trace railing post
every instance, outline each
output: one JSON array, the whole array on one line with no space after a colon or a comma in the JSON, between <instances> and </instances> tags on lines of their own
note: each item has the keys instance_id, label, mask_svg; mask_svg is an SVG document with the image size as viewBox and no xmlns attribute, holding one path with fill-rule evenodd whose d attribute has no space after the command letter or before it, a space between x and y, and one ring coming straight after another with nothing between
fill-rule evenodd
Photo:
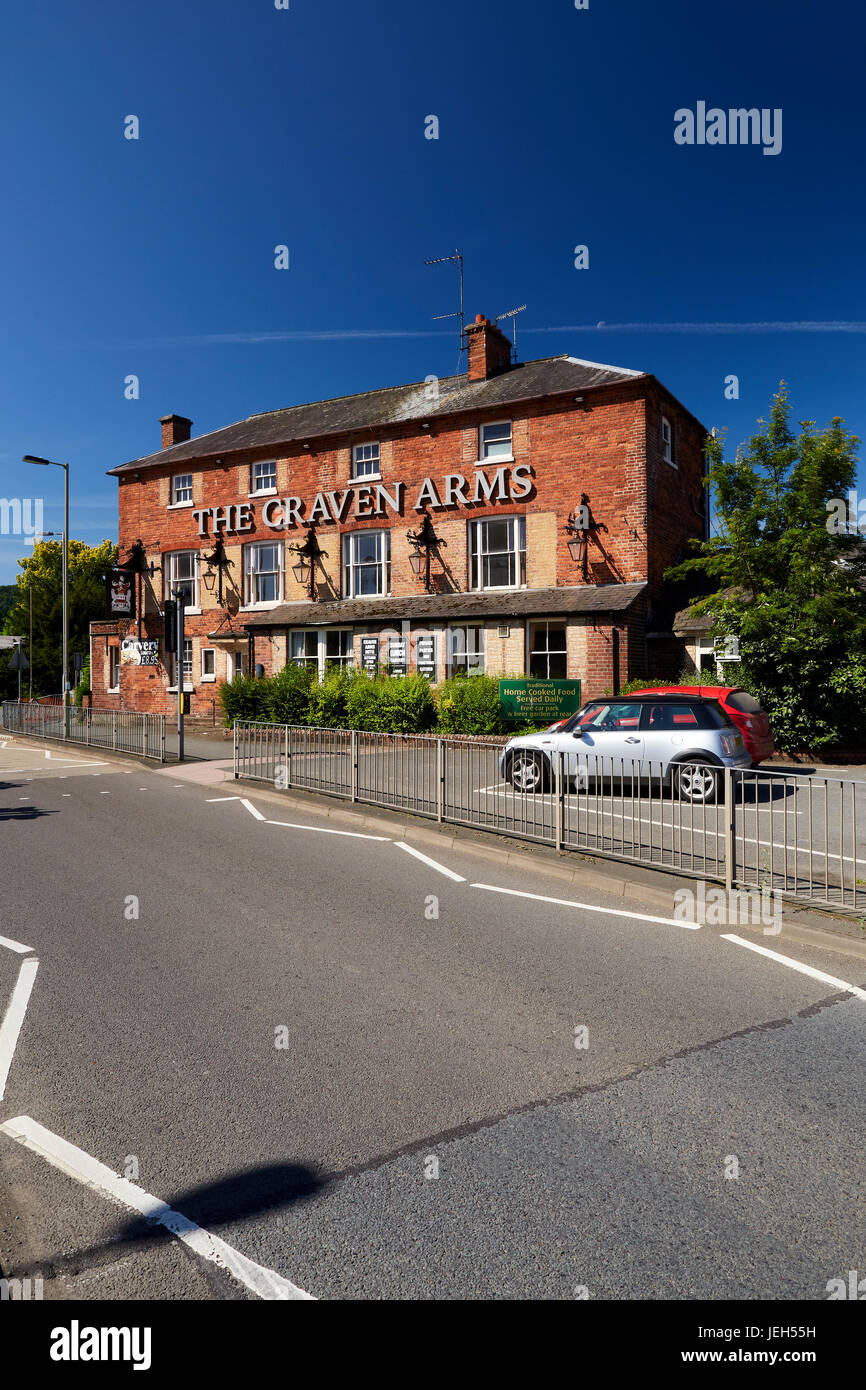
<instances>
[{"instance_id":1,"label":"railing post","mask_svg":"<svg viewBox=\"0 0 866 1390\"><path fill-rule=\"evenodd\" d=\"M351 803L357 802L358 786L358 735L356 730L351 730L350 735L351 781Z\"/></svg>"},{"instance_id":2,"label":"railing post","mask_svg":"<svg viewBox=\"0 0 866 1390\"><path fill-rule=\"evenodd\" d=\"M291 787L292 783L292 767L293 745L293 731L292 726L287 726L287 748L286 767L287 787Z\"/></svg>"},{"instance_id":3,"label":"railing post","mask_svg":"<svg viewBox=\"0 0 866 1390\"><path fill-rule=\"evenodd\" d=\"M555 790L555 847L557 851L561 850L563 837L562 812L562 762L563 754L558 750L555 755L555 774L554 778Z\"/></svg>"},{"instance_id":4,"label":"railing post","mask_svg":"<svg viewBox=\"0 0 866 1390\"><path fill-rule=\"evenodd\" d=\"M112 749L116 752L117 744L117 712L115 709L112 713Z\"/></svg>"},{"instance_id":5,"label":"railing post","mask_svg":"<svg viewBox=\"0 0 866 1390\"><path fill-rule=\"evenodd\" d=\"M444 818L445 761L445 745L443 739L437 738L437 820L440 824Z\"/></svg>"},{"instance_id":6,"label":"railing post","mask_svg":"<svg viewBox=\"0 0 866 1390\"><path fill-rule=\"evenodd\" d=\"M726 765L723 776L724 820L724 866L725 886L728 893L732 891L735 878L734 849L735 841L735 821L734 788L732 769Z\"/></svg>"},{"instance_id":7,"label":"railing post","mask_svg":"<svg viewBox=\"0 0 866 1390\"><path fill-rule=\"evenodd\" d=\"M237 780L239 775L238 767L239 757L239 722L236 718L233 722L233 771L234 779Z\"/></svg>"}]
</instances>

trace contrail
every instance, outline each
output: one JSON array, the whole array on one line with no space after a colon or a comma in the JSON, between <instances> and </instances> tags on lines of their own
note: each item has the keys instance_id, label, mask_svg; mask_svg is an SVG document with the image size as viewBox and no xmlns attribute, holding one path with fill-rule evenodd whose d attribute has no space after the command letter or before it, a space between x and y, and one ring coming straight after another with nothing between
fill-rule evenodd
<instances>
[{"instance_id":1,"label":"contrail","mask_svg":"<svg viewBox=\"0 0 866 1390\"><path fill-rule=\"evenodd\" d=\"M533 328L528 326L522 329L522 333L584 333L597 331L608 332L722 334L777 333L866 333L866 322L862 321L800 321L715 322L629 322L621 323L602 321L592 324L575 324Z\"/></svg>"}]
</instances>

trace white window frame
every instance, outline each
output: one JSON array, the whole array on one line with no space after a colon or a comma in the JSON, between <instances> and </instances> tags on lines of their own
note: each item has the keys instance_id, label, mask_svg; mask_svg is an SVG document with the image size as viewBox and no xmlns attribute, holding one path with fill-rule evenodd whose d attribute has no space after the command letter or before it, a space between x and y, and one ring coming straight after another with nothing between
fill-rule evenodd
<instances>
[{"instance_id":1,"label":"white window frame","mask_svg":"<svg viewBox=\"0 0 866 1390\"><path fill-rule=\"evenodd\" d=\"M520 514L483 518L469 522L469 543L468 547L470 590L476 592L519 589L526 587L526 537L525 516ZM515 582L502 585L483 584L484 559L496 554L506 554L515 556ZM487 526L508 523L512 529L512 547L506 551L492 551L480 548L477 538L485 535Z\"/></svg>"},{"instance_id":2,"label":"white window frame","mask_svg":"<svg viewBox=\"0 0 866 1390\"><path fill-rule=\"evenodd\" d=\"M369 529L365 528L344 533L342 537L342 598L377 598L390 595L391 579L391 534L389 529ZM360 537L377 536L377 545L380 553L374 565L367 562L359 562L351 558ZM375 568L379 571L378 589L373 593L361 593L356 590L357 571Z\"/></svg>"},{"instance_id":3,"label":"white window frame","mask_svg":"<svg viewBox=\"0 0 866 1390\"><path fill-rule=\"evenodd\" d=\"M246 544L243 548L243 587L245 609L273 607L283 601L285 578L285 551L284 542L277 540L261 540ZM255 579L261 574L273 574L277 574L276 598L263 600L255 598ZM252 558L263 548L273 549L277 552L278 566L277 570L262 571L252 566Z\"/></svg>"},{"instance_id":4,"label":"white window frame","mask_svg":"<svg viewBox=\"0 0 866 1390\"><path fill-rule=\"evenodd\" d=\"M361 481L373 481L381 479L381 447L379 442L369 442L355 445L352 450L351 479ZM359 471L359 464L374 464L372 470ZM365 456L369 450L369 457Z\"/></svg>"},{"instance_id":5,"label":"white window frame","mask_svg":"<svg viewBox=\"0 0 866 1390\"><path fill-rule=\"evenodd\" d=\"M484 674L486 669L486 630L483 625L475 623L451 625L447 630L446 647L446 676L450 679L465 669L467 677L477 674ZM459 633L464 637L463 647L464 653L462 660L455 660L455 639ZM470 668L469 661L470 643L464 639L469 632L475 634L471 655L474 663Z\"/></svg>"},{"instance_id":6,"label":"white window frame","mask_svg":"<svg viewBox=\"0 0 866 1390\"><path fill-rule=\"evenodd\" d=\"M193 473L189 472L172 475L170 491L170 508L183 507L190 507L194 506L193 491ZM188 497L178 498L178 492L189 493Z\"/></svg>"},{"instance_id":7,"label":"white window frame","mask_svg":"<svg viewBox=\"0 0 866 1390\"><path fill-rule=\"evenodd\" d=\"M243 675L243 664L245 659L245 655L243 651L237 652L229 651L227 654L227 678L230 682L238 675Z\"/></svg>"},{"instance_id":8,"label":"white window frame","mask_svg":"<svg viewBox=\"0 0 866 1390\"><path fill-rule=\"evenodd\" d=\"M276 460L259 460L252 463L250 467L250 496L273 495L277 494L277 469ZM267 477L273 477L273 482L262 485L256 470L268 468Z\"/></svg>"},{"instance_id":9,"label":"white window frame","mask_svg":"<svg viewBox=\"0 0 866 1390\"><path fill-rule=\"evenodd\" d=\"M479 426L478 437L478 457L480 464L490 461L507 462L513 460L513 424L511 420L502 420L483 423ZM487 431L502 430L506 427L508 431L508 441L502 439L488 441L485 436ZM490 445L502 444L507 443L506 451L498 453L490 451Z\"/></svg>"},{"instance_id":10,"label":"white window frame","mask_svg":"<svg viewBox=\"0 0 866 1390\"><path fill-rule=\"evenodd\" d=\"M193 678L193 669L194 653L192 637L184 637L183 670L183 692L189 693L194 691ZM167 657L170 662L170 683L167 689L167 693L177 693L177 653L166 653ZM187 648L190 652L187 660Z\"/></svg>"},{"instance_id":11,"label":"white window frame","mask_svg":"<svg viewBox=\"0 0 866 1390\"><path fill-rule=\"evenodd\" d=\"M162 559L164 580L164 600L176 598L173 591L174 585L182 583L192 583L192 603L185 605L185 613L194 615L200 613L199 566L199 552L195 550L177 550L163 553ZM192 556L192 575L179 577L175 572L177 559L181 556Z\"/></svg>"},{"instance_id":12,"label":"white window frame","mask_svg":"<svg viewBox=\"0 0 866 1390\"><path fill-rule=\"evenodd\" d=\"M201 683L214 683L216 680L216 649L212 647L206 647L202 646L200 650L200 661ZM213 658L213 672L207 673L205 669L205 656L209 656Z\"/></svg>"},{"instance_id":13,"label":"white window frame","mask_svg":"<svg viewBox=\"0 0 866 1390\"><path fill-rule=\"evenodd\" d=\"M108 647L109 656L107 693L118 693L120 689L121 649L119 645L112 645ZM112 665L115 654L116 652L116 682L112 682Z\"/></svg>"},{"instance_id":14,"label":"white window frame","mask_svg":"<svg viewBox=\"0 0 866 1390\"><path fill-rule=\"evenodd\" d=\"M661 431L662 451L664 459L673 467L677 467L677 464L674 451L674 434L672 422L669 417L663 414L661 417Z\"/></svg>"},{"instance_id":15,"label":"white window frame","mask_svg":"<svg viewBox=\"0 0 866 1390\"><path fill-rule=\"evenodd\" d=\"M535 619L526 623L526 647L525 668L527 679L568 679L568 627L565 619ZM546 659L546 669L549 674L550 655L565 657L565 674L561 676L532 676L532 637L533 629L544 628L546 643L544 648L538 650L537 655L543 655ZM563 628L563 636L564 644L563 648L550 648L550 630L551 626Z\"/></svg>"},{"instance_id":16,"label":"white window frame","mask_svg":"<svg viewBox=\"0 0 866 1390\"><path fill-rule=\"evenodd\" d=\"M303 628L289 630L286 663L308 667L315 667L320 682L324 679L329 659L327 655L327 635L337 633L348 638L349 653L346 658L330 658L331 663L340 665L344 669L352 669L354 665L354 630L350 627L328 627L319 629ZM295 636L315 637L316 655L311 654L297 659L292 652Z\"/></svg>"}]
</instances>

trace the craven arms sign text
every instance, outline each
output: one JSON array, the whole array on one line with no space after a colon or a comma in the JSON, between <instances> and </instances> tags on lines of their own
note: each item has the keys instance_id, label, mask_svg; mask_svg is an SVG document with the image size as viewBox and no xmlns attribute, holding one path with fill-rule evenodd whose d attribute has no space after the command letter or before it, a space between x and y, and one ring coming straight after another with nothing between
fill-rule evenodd
<instances>
[{"instance_id":1,"label":"the craven arms sign text","mask_svg":"<svg viewBox=\"0 0 866 1390\"><path fill-rule=\"evenodd\" d=\"M268 498L261 507L261 523L270 530L282 530L305 524L338 522L367 517L384 516L387 508L402 516L405 502L405 483L397 482L387 487L382 483L358 484L342 490L317 492L308 513L305 501L296 496ZM474 481L458 473L446 475L439 490L431 477L424 478L413 506L413 511L420 512L427 506L433 509L519 500L528 496L532 489L532 467L526 463L513 468L499 467L490 478L483 470L476 469ZM214 532L244 533L255 527L255 502L248 502L219 507L192 509L192 515L197 523L200 538L207 537L210 526Z\"/></svg>"}]
</instances>

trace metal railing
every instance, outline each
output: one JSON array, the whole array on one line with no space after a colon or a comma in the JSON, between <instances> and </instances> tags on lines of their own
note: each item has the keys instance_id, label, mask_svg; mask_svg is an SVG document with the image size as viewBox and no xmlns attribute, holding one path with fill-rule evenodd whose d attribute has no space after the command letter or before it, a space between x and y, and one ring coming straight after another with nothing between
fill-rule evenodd
<instances>
[{"instance_id":1,"label":"metal railing","mask_svg":"<svg viewBox=\"0 0 866 1390\"><path fill-rule=\"evenodd\" d=\"M5 731L133 754L161 762L165 762L165 715L94 709L69 706L64 710L62 705L6 701L0 708L0 724Z\"/></svg>"},{"instance_id":2,"label":"metal railing","mask_svg":"<svg viewBox=\"0 0 866 1390\"><path fill-rule=\"evenodd\" d=\"M671 776L661 763L599 757L559 753L544 763L536 792L517 790L500 768L502 743L285 726L239 721L234 725L234 775L284 788L301 788L436 819L611 859L659 867L733 887L758 888L825 905L866 913L866 782L797 773L705 767L711 794L703 799L688 799L675 767Z\"/></svg>"}]
</instances>

